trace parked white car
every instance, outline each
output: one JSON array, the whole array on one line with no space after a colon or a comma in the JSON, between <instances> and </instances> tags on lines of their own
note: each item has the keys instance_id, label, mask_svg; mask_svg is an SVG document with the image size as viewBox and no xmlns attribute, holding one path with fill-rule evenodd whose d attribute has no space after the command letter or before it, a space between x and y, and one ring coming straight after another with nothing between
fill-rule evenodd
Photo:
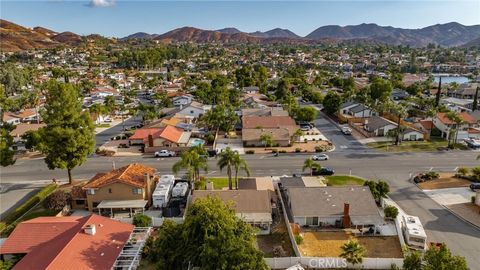
<instances>
[{"instance_id":1,"label":"parked white car","mask_svg":"<svg viewBox=\"0 0 480 270\"><path fill-rule=\"evenodd\" d=\"M329 156L325 154L317 154L319 155L314 155L312 156L312 160L319 161L328 160L329 158Z\"/></svg>"},{"instance_id":2,"label":"parked white car","mask_svg":"<svg viewBox=\"0 0 480 270\"><path fill-rule=\"evenodd\" d=\"M155 152L155 157L174 157L176 155L175 152L166 150L163 150Z\"/></svg>"},{"instance_id":3,"label":"parked white car","mask_svg":"<svg viewBox=\"0 0 480 270\"><path fill-rule=\"evenodd\" d=\"M347 127L342 127L341 130L343 134L347 135L351 135L352 133L352 132L351 128Z\"/></svg>"}]
</instances>

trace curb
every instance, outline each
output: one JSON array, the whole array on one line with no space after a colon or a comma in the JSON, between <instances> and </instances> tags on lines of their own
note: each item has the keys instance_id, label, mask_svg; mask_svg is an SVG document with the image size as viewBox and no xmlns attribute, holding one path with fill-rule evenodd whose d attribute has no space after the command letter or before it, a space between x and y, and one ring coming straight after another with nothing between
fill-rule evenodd
<instances>
[{"instance_id":1,"label":"curb","mask_svg":"<svg viewBox=\"0 0 480 270\"><path fill-rule=\"evenodd\" d=\"M455 216L459 219L463 221L468 224L469 224L478 230L480 230L480 226L464 218L456 213L445 205L440 205L444 208L449 212Z\"/></svg>"}]
</instances>

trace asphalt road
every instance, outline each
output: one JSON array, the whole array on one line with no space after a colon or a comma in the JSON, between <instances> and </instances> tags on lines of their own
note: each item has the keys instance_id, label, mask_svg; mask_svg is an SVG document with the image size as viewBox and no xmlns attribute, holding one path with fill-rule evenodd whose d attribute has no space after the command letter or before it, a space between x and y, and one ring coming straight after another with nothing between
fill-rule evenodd
<instances>
[{"instance_id":1,"label":"asphalt road","mask_svg":"<svg viewBox=\"0 0 480 270\"><path fill-rule=\"evenodd\" d=\"M452 171L461 166L477 166L479 162L475 159L478 153L469 151L455 151L428 153L382 153L366 148L350 136L344 136L334 124L327 119L321 117L315 121L317 127L336 145L336 151L329 154L330 160L321 162L323 166L328 166L335 169L336 174L349 174L356 175L370 179L382 179L388 182L391 188L391 197L409 214L419 216L425 228L430 241L447 243L454 253L465 256L471 269L479 269L480 261L480 230L462 221L432 200L409 181L410 175L426 170L445 171ZM66 180L67 172L59 170L52 171L47 169L43 160L19 160L15 165L2 169L0 174L2 186L9 188L2 198L17 186L21 188L29 188L31 184L38 185L44 183L54 177L61 180ZM161 173L171 173L171 167L179 158L159 158L135 156L131 157L99 157L93 156L83 165L73 170L74 177L78 179L88 179L96 173L111 170L114 163L117 168L130 163L136 162L155 167ZM282 154L277 157L268 154L264 155L244 155L250 167L254 176L283 175L288 175L301 172L303 161L310 155L302 154ZM209 170L206 174L210 176L221 176L226 174L218 170L215 158L210 158L209 163ZM109 130L96 138L100 141L108 139L112 136L121 131L121 124L114 130Z\"/></svg>"}]
</instances>

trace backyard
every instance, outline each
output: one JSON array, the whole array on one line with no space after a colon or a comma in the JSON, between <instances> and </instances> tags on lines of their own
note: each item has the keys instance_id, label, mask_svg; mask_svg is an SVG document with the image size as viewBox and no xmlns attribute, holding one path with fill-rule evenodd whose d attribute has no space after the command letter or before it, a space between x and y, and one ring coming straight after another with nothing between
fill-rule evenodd
<instances>
[{"instance_id":1,"label":"backyard","mask_svg":"<svg viewBox=\"0 0 480 270\"><path fill-rule=\"evenodd\" d=\"M403 255L399 240L397 236L355 236L347 231L326 231L322 232L304 232L303 236L304 240L302 244L298 246L303 256L318 257L339 257L342 252L341 248L345 242L352 238L356 239L366 250L365 257L376 258L402 258Z\"/></svg>"},{"instance_id":2,"label":"backyard","mask_svg":"<svg viewBox=\"0 0 480 270\"><path fill-rule=\"evenodd\" d=\"M438 138L433 138L428 141L404 141L398 146L394 145L391 141L383 142L375 142L366 144L368 147L376 149L380 151L391 152L416 152L433 151L437 151L446 148L448 144L446 140ZM456 144L455 147L462 150L466 150L468 148L463 144Z\"/></svg>"},{"instance_id":3,"label":"backyard","mask_svg":"<svg viewBox=\"0 0 480 270\"><path fill-rule=\"evenodd\" d=\"M272 227L271 233L267 235L257 235L257 244L259 249L263 252L265 257L280 257L283 255L284 257L295 256L295 255L282 214L277 215L277 217L280 220L275 224ZM284 254L275 254L274 249L279 247L283 250Z\"/></svg>"},{"instance_id":4,"label":"backyard","mask_svg":"<svg viewBox=\"0 0 480 270\"><path fill-rule=\"evenodd\" d=\"M335 186L354 185L363 185L365 181L364 179L358 177L345 175L338 175L336 176L326 176L325 178L328 180L327 185L330 186Z\"/></svg>"}]
</instances>

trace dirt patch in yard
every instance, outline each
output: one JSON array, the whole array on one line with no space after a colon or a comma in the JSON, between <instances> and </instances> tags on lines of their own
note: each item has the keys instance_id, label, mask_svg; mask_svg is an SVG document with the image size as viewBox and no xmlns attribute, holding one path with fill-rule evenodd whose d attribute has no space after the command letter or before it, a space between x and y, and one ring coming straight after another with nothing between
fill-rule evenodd
<instances>
[{"instance_id":1,"label":"dirt patch in yard","mask_svg":"<svg viewBox=\"0 0 480 270\"><path fill-rule=\"evenodd\" d=\"M280 213L277 217L279 222L274 225L272 229L270 234L266 235L257 235L257 244L259 249L263 252L265 257L278 257L280 256L275 256L274 251L275 247L281 246L284 252L283 257L294 257L295 255L288 233L286 225L283 218L283 214Z\"/></svg>"},{"instance_id":2,"label":"dirt patch in yard","mask_svg":"<svg viewBox=\"0 0 480 270\"><path fill-rule=\"evenodd\" d=\"M366 249L365 257L392 258L403 258L401 247L397 236L360 236L356 237L348 231L335 231L333 232L304 232L304 242L298 247L303 256L322 257L339 257L342 252L341 247L351 238L357 239L362 246Z\"/></svg>"},{"instance_id":3,"label":"dirt patch in yard","mask_svg":"<svg viewBox=\"0 0 480 270\"><path fill-rule=\"evenodd\" d=\"M422 189L429 190L436 189L449 188L464 187L468 187L472 182L469 181L465 179L456 178L453 173L439 173L440 177L437 179L426 181L427 182L418 183L418 186Z\"/></svg>"},{"instance_id":4,"label":"dirt patch in yard","mask_svg":"<svg viewBox=\"0 0 480 270\"><path fill-rule=\"evenodd\" d=\"M476 205L472 203L463 203L459 204L455 204L449 205L447 206L449 210L453 212L457 215L473 224L474 224L479 227L480 227L480 206Z\"/></svg>"}]
</instances>

